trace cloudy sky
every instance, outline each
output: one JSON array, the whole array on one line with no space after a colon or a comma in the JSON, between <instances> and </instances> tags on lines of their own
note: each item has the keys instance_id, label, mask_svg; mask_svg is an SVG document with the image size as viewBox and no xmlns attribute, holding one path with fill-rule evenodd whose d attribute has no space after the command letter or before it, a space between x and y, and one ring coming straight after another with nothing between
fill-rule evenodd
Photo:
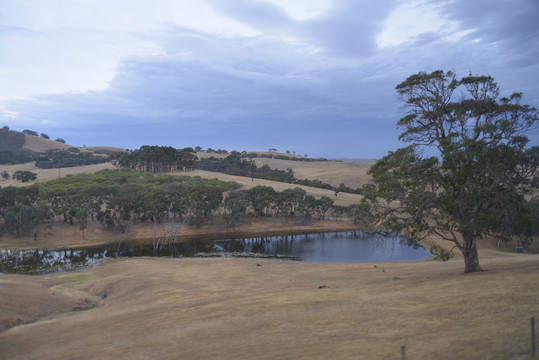
<instances>
[{"instance_id":1,"label":"cloudy sky","mask_svg":"<svg viewBox=\"0 0 539 360\"><path fill-rule=\"evenodd\" d=\"M524 102L539 108L539 0L419 0L415 1L363 0L0 0L0 124L16 130L31 129L77 146L106 145L134 149L146 144L180 147L195 146L251 151L275 148L320 157L378 158L400 146L396 124L402 113L394 88L409 75L422 71L452 70L460 74L488 74L497 79L504 96L516 91L524 93ZM535 131L529 135L534 145L539 145L539 134Z\"/></svg>"}]
</instances>

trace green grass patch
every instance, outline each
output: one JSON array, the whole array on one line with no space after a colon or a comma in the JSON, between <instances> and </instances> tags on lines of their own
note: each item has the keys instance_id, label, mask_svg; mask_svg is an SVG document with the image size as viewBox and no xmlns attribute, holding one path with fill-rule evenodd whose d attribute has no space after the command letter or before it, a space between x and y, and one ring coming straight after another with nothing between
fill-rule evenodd
<instances>
[{"instance_id":1,"label":"green grass patch","mask_svg":"<svg viewBox=\"0 0 539 360\"><path fill-rule=\"evenodd\" d=\"M65 283L82 282L86 281L90 279L90 276L85 274L75 274L77 275L66 276L62 278L62 281Z\"/></svg>"}]
</instances>

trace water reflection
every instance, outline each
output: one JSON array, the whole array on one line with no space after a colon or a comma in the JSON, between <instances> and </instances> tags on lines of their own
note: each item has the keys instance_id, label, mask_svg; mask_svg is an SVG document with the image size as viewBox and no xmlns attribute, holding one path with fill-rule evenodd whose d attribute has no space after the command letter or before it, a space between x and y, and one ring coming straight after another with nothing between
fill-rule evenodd
<instances>
[{"instance_id":1,"label":"water reflection","mask_svg":"<svg viewBox=\"0 0 539 360\"><path fill-rule=\"evenodd\" d=\"M97 264L107 259L122 257L156 256L177 257L207 256L268 257L286 258L311 262L338 262L345 263L422 260L431 257L427 250L417 245L409 245L407 238L367 234L359 232L308 234L301 235L208 241L195 241L163 246L155 250L152 245L129 245L121 242L104 246L71 249L29 250L0 250L0 272L7 273L40 274L62 271L68 271Z\"/></svg>"}]
</instances>

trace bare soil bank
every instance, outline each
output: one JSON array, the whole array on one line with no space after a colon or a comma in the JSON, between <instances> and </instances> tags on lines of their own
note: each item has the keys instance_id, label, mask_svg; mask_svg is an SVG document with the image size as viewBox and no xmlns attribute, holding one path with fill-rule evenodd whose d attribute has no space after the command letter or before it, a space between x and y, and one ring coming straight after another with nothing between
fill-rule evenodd
<instances>
[{"instance_id":1,"label":"bare soil bank","mask_svg":"<svg viewBox=\"0 0 539 360\"><path fill-rule=\"evenodd\" d=\"M127 231L123 233L113 230L105 230L98 223L90 223L84 233L84 237L78 225L56 224L52 228L41 231L35 242L31 235L19 238L12 236L5 236L0 239L0 249L66 248L96 245L113 242L125 241L136 242L151 242L154 236L154 230L152 225L148 223L129 224ZM183 225L180 232L180 241L235 238L286 235L304 233L351 231L357 230L357 226L350 222L334 221L307 221L299 219L288 220L281 218L268 218L266 219L253 219L247 220L233 227L228 226L221 221L216 221L212 224L206 224L199 227ZM158 226L158 237L170 228L170 223L164 222Z\"/></svg>"}]
</instances>

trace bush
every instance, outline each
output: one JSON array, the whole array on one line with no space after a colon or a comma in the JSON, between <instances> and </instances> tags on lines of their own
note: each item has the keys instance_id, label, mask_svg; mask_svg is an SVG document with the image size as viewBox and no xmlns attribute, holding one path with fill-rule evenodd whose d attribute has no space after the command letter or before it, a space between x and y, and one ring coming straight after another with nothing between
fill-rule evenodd
<instances>
[{"instance_id":1,"label":"bush","mask_svg":"<svg viewBox=\"0 0 539 360\"><path fill-rule=\"evenodd\" d=\"M37 131L35 131L26 129L22 131L22 133L28 135L37 136L39 135Z\"/></svg>"},{"instance_id":2,"label":"bush","mask_svg":"<svg viewBox=\"0 0 539 360\"><path fill-rule=\"evenodd\" d=\"M37 179L37 174L29 171L22 171L18 170L20 171L15 171L12 176L12 178L18 181L24 182L28 182L33 181Z\"/></svg>"}]
</instances>

